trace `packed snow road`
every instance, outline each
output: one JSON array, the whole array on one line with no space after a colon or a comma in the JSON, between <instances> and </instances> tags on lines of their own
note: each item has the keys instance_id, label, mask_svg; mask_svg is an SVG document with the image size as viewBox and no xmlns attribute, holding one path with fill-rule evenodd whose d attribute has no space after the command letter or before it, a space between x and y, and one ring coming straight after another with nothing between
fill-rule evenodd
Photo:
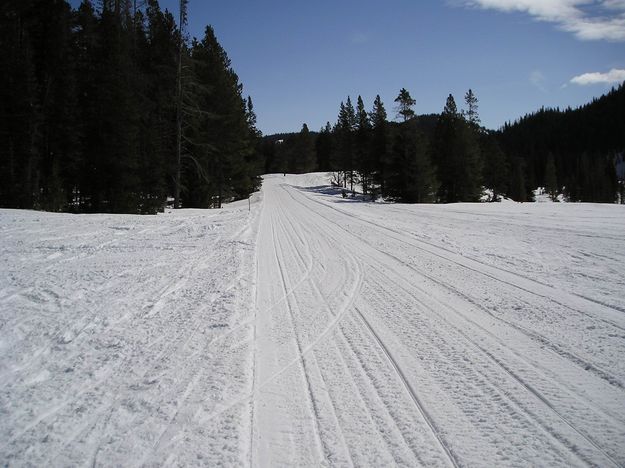
<instances>
[{"instance_id":1,"label":"packed snow road","mask_svg":"<svg viewBox=\"0 0 625 468\"><path fill-rule=\"evenodd\" d=\"M344 200L326 186L313 186L314 180L266 177L258 243L258 278L252 449L251 464L262 466L331 465L346 466L431 466L578 465L621 466L625 464L625 300L624 294L625 226L622 207L562 207L568 219L550 222L549 217L561 207L460 205L445 207L379 206ZM577 268L559 255L559 249L590 258ZM582 278L568 278L561 270L572 270Z\"/></svg>"},{"instance_id":2,"label":"packed snow road","mask_svg":"<svg viewBox=\"0 0 625 468\"><path fill-rule=\"evenodd\" d=\"M296 176L268 175L249 212L247 202L218 212L186 211L155 217L119 216L74 216L0 210L0 462L13 465L404 466L625 466L625 211L621 205L476 204L437 206L382 205L343 199L321 174Z\"/></svg>"}]
</instances>

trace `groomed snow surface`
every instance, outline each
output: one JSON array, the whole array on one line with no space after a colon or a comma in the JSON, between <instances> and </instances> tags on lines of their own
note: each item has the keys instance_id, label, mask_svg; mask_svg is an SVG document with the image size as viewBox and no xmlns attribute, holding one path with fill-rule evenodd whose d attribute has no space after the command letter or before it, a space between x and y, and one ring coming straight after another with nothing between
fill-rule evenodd
<instances>
[{"instance_id":1,"label":"groomed snow surface","mask_svg":"<svg viewBox=\"0 0 625 468\"><path fill-rule=\"evenodd\" d=\"M184 210L157 216L76 215L0 210L0 463L9 465L62 466L224 465L231 466L625 466L625 206L589 204L515 204L391 205L343 199L324 174L266 176L262 191L247 200L218 211Z\"/></svg>"}]
</instances>

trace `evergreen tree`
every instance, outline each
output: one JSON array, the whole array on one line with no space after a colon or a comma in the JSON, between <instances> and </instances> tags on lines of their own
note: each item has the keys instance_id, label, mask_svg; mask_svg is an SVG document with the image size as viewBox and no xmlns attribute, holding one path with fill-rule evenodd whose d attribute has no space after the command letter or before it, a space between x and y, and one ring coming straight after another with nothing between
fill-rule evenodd
<instances>
[{"instance_id":1,"label":"evergreen tree","mask_svg":"<svg viewBox=\"0 0 625 468\"><path fill-rule=\"evenodd\" d=\"M224 200L247 196L258 184L253 170L256 166L253 162L255 136L249 126L245 100L242 95L242 87L226 53L217 40L213 28L208 26L202 41L193 42L191 53L197 92L193 105L197 111L188 117L194 121L187 132L183 135L186 145L183 168L184 174L182 186L186 188L186 206L195 206L200 207L213 206L220 207Z\"/></svg>"},{"instance_id":2,"label":"evergreen tree","mask_svg":"<svg viewBox=\"0 0 625 468\"><path fill-rule=\"evenodd\" d=\"M614 203L618 187L618 183L613 162L610 157L585 152L577 159L578 171L580 175L577 183L568 194L570 198L575 201L609 203Z\"/></svg>"},{"instance_id":3,"label":"evergreen tree","mask_svg":"<svg viewBox=\"0 0 625 468\"><path fill-rule=\"evenodd\" d=\"M325 127L322 127L315 143L317 163L317 167L319 171L323 171L325 172L333 170L331 162L333 141L332 128L329 122L327 122Z\"/></svg>"},{"instance_id":4,"label":"evergreen tree","mask_svg":"<svg viewBox=\"0 0 625 468\"><path fill-rule=\"evenodd\" d=\"M440 183L439 195L441 200L448 203L463 201L478 201L481 193L482 171L480 152L475 133L468 123L459 115L453 96L449 95L435 131L434 140L431 147L432 157L437 163Z\"/></svg>"},{"instance_id":5,"label":"evergreen tree","mask_svg":"<svg viewBox=\"0 0 625 468\"><path fill-rule=\"evenodd\" d=\"M347 178L350 185L350 190L354 195L355 171L355 131L357 127L357 121L355 111L350 97L348 96L345 106L345 125L347 141L345 147L347 151L344 155Z\"/></svg>"},{"instance_id":6,"label":"evergreen tree","mask_svg":"<svg viewBox=\"0 0 625 468\"><path fill-rule=\"evenodd\" d=\"M413 99L405 88L402 88L399 93L399 94L395 100L397 104L397 116L401 118L404 122L409 120L415 117L415 113L412 107L416 104L416 100Z\"/></svg>"},{"instance_id":7,"label":"evergreen tree","mask_svg":"<svg viewBox=\"0 0 625 468\"><path fill-rule=\"evenodd\" d=\"M140 52L142 73L145 92L142 93L141 134L141 161L140 165L141 181L141 189L144 201L142 211L147 212L154 212L164 205L167 194L175 194L175 184L177 156L177 116L176 95L179 36L174 18L171 13L161 11L156 0L148 0L146 9L147 29L145 35L136 27L139 36L137 40L142 46L144 50Z\"/></svg>"},{"instance_id":8,"label":"evergreen tree","mask_svg":"<svg viewBox=\"0 0 625 468\"><path fill-rule=\"evenodd\" d=\"M417 127L414 119L401 124L393 144L393 156L388 169L387 193L394 198L411 203L426 203L435 201L438 188L438 184L430 158L426 151L427 147L424 137Z\"/></svg>"},{"instance_id":9,"label":"evergreen tree","mask_svg":"<svg viewBox=\"0 0 625 468\"><path fill-rule=\"evenodd\" d=\"M373 165L371 160L370 141L372 128L369 116L364 106L361 96L358 95L356 113L356 132L355 136L356 144L356 164L360 181L363 188L363 195L367 195L371 182L371 176L373 169Z\"/></svg>"},{"instance_id":10,"label":"evergreen tree","mask_svg":"<svg viewBox=\"0 0 625 468\"><path fill-rule=\"evenodd\" d=\"M182 170L183 144L183 121L184 117L183 113L184 95L183 61L185 48L185 30L187 23L187 12L188 0L179 0L179 33L178 42L177 65L176 98L176 168L175 179L174 208L180 208L180 199ZM201 174L203 170L200 162L195 159L197 172Z\"/></svg>"},{"instance_id":11,"label":"evergreen tree","mask_svg":"<svg viewBox=\"0 0 625 468\"><path fill-rule=\"evenodd\" d=\"M335 129L335 133L337 138L336 152L337 168L341 173L343 177L343 186L346 188L349 181L350 189L353 193L354 175L354 151L355 153L354 135L357 124L355 111L351 102L351 98L348 96L346 103L341 102L338 119Z\"/></svg>"},{"instance_id":12,"label":"evergreen tree","mask_svg":"<svg viewBox=\"0 0 625 468\"><path fill-rule=\"evenodd\" d=\"M101 48L101 41L98 28L98 19L91 3L87 0L82 2L75 14L74 25L74 51L76 66L77 86L79 125L78 131L80 150L82 154L79 165L79 175L73 199L73 208L79 211L97 211L97 197L99 181L99 164L96 158L99 144L98 128L99 120L98 84L100 78L98 61Z\"/></svg>"},{"instance_id":13,"label":"evergreen tree","mask_svg":"<svg viewBox=\"0 0 625 468\"><path fill-rule=\"evenodd\" d=\"M519 202L523 202L527 201L527 194L522 159L518 158L515 158L512 163L512 167L510 184L509 196L514 200Z\"/></svg>"},{"instance_id":14,"label":"evergreen tree","mask_svg":"<svg viewBox=\"0 0 625 468\"><path fill-rule=\"evenodd\" d=\"M478 99L470 88L465 95L465 103L467 107L463 114L465 115L467 121L472 125L478 128L480 124L480 120L478 112Z\"/></svg>"},{"instance_id":15,"label":"evergreen tree","mask_svg":"<svg viewBox=\"0 0 625 468\"><path fill-rule=\"evenodd\" d=\"M290 161L289 172L294 173L304 173L311 172L315 170L316 157L314 147L314 142L312 138L308 127L305 122L296 138L294 155Z\"/></svg>"},{"instance_id":16,"label":"evergreen tree","mask_svg":"<svg viewBox=\"0 0 625 468\"><path fill-rule=\"evenodd\" d=\"M371 145L371 157L373 169L373 183L378 184L382 195L386 195L385 182L387 177L388 155L388 130L387 113L379 95L375 98L370 118L373 130Z\"/></svg>"},{"instance_id":17,"label":"evergreen tree","mask_svg":"<svg viewBox=\"0 0 625 468\"><path fill-rule=\"evenodd\" d=\"M257 117L254 108L253 102L251 96L248 96L246 103L246 114L247 124L250 131L253 135L259 138L262 136L262 132L257 128Z\"/></svg>"},{"instance_id":18,"label":"evergreen tree","mask_svg":"<svg viewBox=\"0 0 625 468\"><path fill-rule=\"evenodd\" d=\"M498 142L494 136L490 134L485 134L482 138L481 151L484 158L484 183L486 187L492 190L493 194L491 201L498 201L500 196L507 193L509 181L509 165L507 159Z\"/></svg>"},{"instance_id":19,"label":"evergreen tree","mask_svg":"<svg viewBox=\"0 0 625 468\"><path fill-rule=\"evenodd\" d=\"M73 189L72 181L76 180L78 173L78 115L73 51L72 50L72 20L71 9L67 3L58 1L54 2L41 1L36 4L30 17L31 27L31 41L39 94L37 99L41 106L41 145L38 151L41 157L39 169L40 173L40 184L37 204L39 208L54 211L59 211L67 208Z\"/></svg>"},{"instance_id":20,"label":"evergreen tree","mask_svg":"<svg viewBox=\"0 0 625 468\"><path fill-rule=\"evenodd\" d=\"M553 156L550 152L547 161L545 171L545 181L544 185L547 192L552 200L556 201L559 190L557 180L556 168Z\"/></svg>"},{"instance_id":21,"label":"evergreen tree","mask_svg":"<svg viewBox=\"0 0 625 468\"><path fill-rule=\"evenodd\" d=\"M121 212L139 212L141 202L137 188L140 179L138 141L139 119L138 85L131 47L133 26L129 14L128 4L116 1L104 7L98 26L98 33L100 37L100 46L96 52L98 73L96 103L99 121L92 137L96 143L93 156L96 170L92 183L95 186L91 206L96 211Z\"/></svg>"}]
</instances>

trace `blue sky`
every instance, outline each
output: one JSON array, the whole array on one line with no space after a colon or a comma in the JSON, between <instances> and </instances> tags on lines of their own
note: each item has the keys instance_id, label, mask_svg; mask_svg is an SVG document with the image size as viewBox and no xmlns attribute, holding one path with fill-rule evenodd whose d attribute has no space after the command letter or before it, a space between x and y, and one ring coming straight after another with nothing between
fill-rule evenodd
<instances>
[{"instance_id":1,"label":"blue sky","mask_svg":"<svg viewBox=\"0 0 625 468\"><path fill-rule=\"evenodd\" d=\"M260 128L265 134L299 130L304 122L315 131L328 121L335 122L340 102L351 94L353 101L360 93L369 109L376 94L380 94L391 118L395 116L393 100L404 86L416 100L416 113L440 112L449 93L454 95L459 106L467 89L472 88L479 100L482 123L490 129L544 106L575 107L603 94L625 77L625 0L321 0L313 2L287 0L209 2L204 0L189 0L189 34L200 37L207 23L213 26L244 86L244 93L252 96ZM177 0L160 0L161 7L177 12Z\"/></svg>"}]
</instances>

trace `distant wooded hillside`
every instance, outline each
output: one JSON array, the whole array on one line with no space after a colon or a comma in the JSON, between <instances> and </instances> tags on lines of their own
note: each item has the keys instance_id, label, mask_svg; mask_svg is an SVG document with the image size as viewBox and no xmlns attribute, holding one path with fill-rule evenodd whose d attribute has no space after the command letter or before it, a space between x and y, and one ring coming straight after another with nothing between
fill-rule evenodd
<instances>
[{"instance_id":1,"label":"distant wooded hillside","mask_svg":"<svg viewBox=\"0 0 625 468\"><path fill-rule=\"evenodd\" d=\"M532 200L534 188L543 187L554 199L561 194L574 201L611 202L624 199L622 179L625 175L625 86L622 86L578 109L542 109L496 131L490 131L480 125L477 98L470 89L465 96L463 110L458 109L454 98L450 95L441 114L416 115L413 109L415 103L407 90L402 89L395 100L397 121L389 120L385 107L378 95L371 111L367 111L361 98L353 105L350 97L341 104L337 121L333 126L329 122L317 133L311 132L305 123L301 132L271 135L264 138L261 151L265 162L265 172L306 172L314 170L335 172L335 181L350 190L357 183L373 197L381 196L407 202L436 202L475 201L481 197L483 187L491 190L493 200L506 196L519 201Z\"/></svg>"},{"instance_id":2,"label":"distant wooded hillside","mask_svg":"<svg viewBox=\"0 0 625 468\"><path fill-rule=\"evenodd\" d=\"M616 166L620 162L625 151L625 85L622 85L605 95L577 109L543 109L525 116L514 123L505 125L498 135L503 148L511 160L517 159L522 162L528 188L540 185L548 185L548 179L554 177L553 167L557 184L572 200L614 202L615 192L618 188Z\"/></svg>"}]
</instances>

